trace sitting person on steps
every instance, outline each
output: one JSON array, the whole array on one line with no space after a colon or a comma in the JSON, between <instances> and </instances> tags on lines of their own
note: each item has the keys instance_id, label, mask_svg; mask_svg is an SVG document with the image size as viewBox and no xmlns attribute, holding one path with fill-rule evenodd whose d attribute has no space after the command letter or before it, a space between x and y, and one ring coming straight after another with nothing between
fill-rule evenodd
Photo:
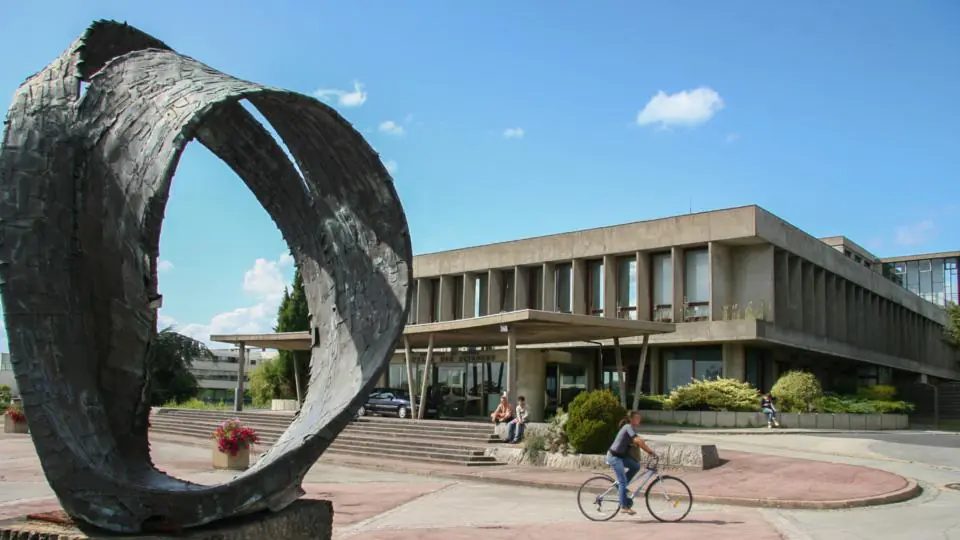
<instances>
[{"instance_id":1,"label":"sitting person on steps","mask_svg":"<svg viewBox=\"0 0 960 540\"><path fill-rule=\"evenodd\" d=\"M501 396L499 405L491 415L491 421L496 425L502 422L509 422L513 417L513 410L507 398L506 394Z\"/></svg>"},{"instance_id":2,"label":"sitting person on steps","mask_svg":"<svg viewBox=\"0 0 960 540\"><path fill-rule=\"evenodd\" d=\"M768 428L779 427L778 414L773 402L773 396L768 392L761 397L761 411L766 415L768 423Z\"/></svg>"},{"instance_id":3,"label":"sitting person on steps","mask_svg":"<svg viewBox=\"0 0 960 540\"><path fill-rule=\"evenodd\" d=\"M525 402L525 398L519 395L515 413L515 417L509 421L508 428L507 438L506 442L513 444L519 443L523 435L528 415L528 411Z\"/></svg>"}]
</instances>

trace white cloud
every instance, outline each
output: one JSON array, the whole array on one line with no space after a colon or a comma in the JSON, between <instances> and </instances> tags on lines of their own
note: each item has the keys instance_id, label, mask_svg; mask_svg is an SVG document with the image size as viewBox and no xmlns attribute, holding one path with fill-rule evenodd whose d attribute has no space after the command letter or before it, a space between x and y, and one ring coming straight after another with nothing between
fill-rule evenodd
<instances>
[{"instance_id":1,"label":"white cloud","mask_svg":"<svg viewBox=\"0 0 960 540\"><path fill-rule=\"evenodd\" d=\"M167 260L160 260L157 264L157 270L158 274L162 273L166 273L174 269L173 263Z\"/></svg>"},{"instance_id":2,"label":"white cloud","mask_svg":"<svg viewBox=\"0 0 960 540\"><path fill-rule=\"evenodd\" d=\"M934 221L927 219L916 223L901 226L896 229L894 241L899 245L904 246L912 246L924 244L930 242L937 235L938 231Z\"/></svg>"},{"instance_id":3,"label":"white cloud","mask_svg":"<svg viewBox=\"0 0 960 540\"><path fill-rule=\"evenodd\" d=\"M216 314L206 323L190 323L179 328L179 332L216 347L224 347L224 344L210 343L209 336L215 334L268 333L272 331L285 286L289 288L290 284L285 273L293 264L293 257L284 252L277 260L257 259L251 268L245 272L242 284L242 290L253 299L254 303L246 307L242 307ZM161 320L175 325L175 320L169 317L161 316Z\"/></svg>"},{"instance_id":4,"label":"white cloud","mask_svg":"<svg viewBox=\"0 0 960 540\"><path fill-rule=\"evenodd\" d=\"M405 134L405 128L402 126L391 120L383 121L379 126L379 131L385 133L398 136L401 136Z\"/></svg>"},{"instance_id":5,"label":"white cloud","mask_svg":"<svg viewBox=\"0 0 960 540\"><path fill-rule=\"evenodd\" d=\"M363 84L355 81L353 84L353 90L331 89L322 88L315 91L313 95L319 99L330 101L335 100L338 105L345 107L358 107L364 104L367 99L367 94L363 89Z\"/></svg>"},{"instance_id":6,"label":"white cloud","mask_svg":"<svg viewBox=\"0 0 960 540\"><path fill-rule=\"evenodd\" d=\"M523 138L526 132L520 127L516 127L514 128L509 128L505 129L503 133L503 137L507 139L516 139Z\"/></svg>"},{"instance_id":7,"label":"white cloud","mask_svg":"<svg viewBox=\"0 0 960 540\"><path fill-rule=\"evenodd\" d=\"M730 133L725 137L725 141L729 144L731 144L739 140L741 136L740 135L739 133Z\"/></svg>"},{"instance_id":8,"label":"white cloud","mask_svg":"<svg viewBox=\"0 0 960 540\"><path fill-rule=\"evenodd\" d=\"M392 174L396 173L398 169L398 165L396 161L392 160L387 160L389 161L384 162L384 165L387 170L390 174Z\"/></svg>"},{"instance_id":9,"label":"white cloud","mask_svg":"<svg viewBox=\"0 0 960 540\"><path fill-rule=\"evenodd\" d=\"M669 95L662 91L657 92L637 115L636 122L642 126L654 124L658 124L662 127L677 125L696 126L709 120L724 107L724 102L717 92L707 87L701 87L693 90L677 92Z\"/></svg>"}]
</instances>

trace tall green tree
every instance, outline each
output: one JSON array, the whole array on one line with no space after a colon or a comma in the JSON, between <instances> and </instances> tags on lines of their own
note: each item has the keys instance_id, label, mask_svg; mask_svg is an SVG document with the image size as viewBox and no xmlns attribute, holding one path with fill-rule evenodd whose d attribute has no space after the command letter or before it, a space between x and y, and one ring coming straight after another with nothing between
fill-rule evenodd
<instances>
[{"instance_id":1,"label":"tall green tree","mask_svg":"<svg viewBox=\"0 0 960 540\"><path fill-rule=\"evenodd\" d=\"M295 271L293 283L290 290L285 289L282 301L278 310L277 323L273 330L277 332L296 332L309 330L309 310L300 269L298 265ZM308 351L280 351L277 359L278 369L283 375L291 391L284 398L295 398L301 401L306 391L306 387L309 376L309 366L310 356ZM299 376L300 396L296 395L296 383Z\"/></svg>"},{"instance_id":2,"label":"tall green tree","mask_svg":"<svg viewBox=\"0 0 960 540\"><path fill-rule=\"evenodd\" d=\"M948 340L956 346L960 346L960 305L952 302L948 304L946 309L948 317L948 321L945 330Z\"/></svg>"},{"instance_id":3,"label":"tall green tree","mask_svg":"<svg viewBox=\"0 0 960 540\"><path fill-rule=\"evenodd\" d=\"M166 327L158 333L157 337L150 350L151 394L151 405L161 405L170 401L182 402L198 396L199 391L198 382L190 369L195 360L214 360L215 356L203 343L174 331L172 327Z\"/></svg>"}]
</instances>

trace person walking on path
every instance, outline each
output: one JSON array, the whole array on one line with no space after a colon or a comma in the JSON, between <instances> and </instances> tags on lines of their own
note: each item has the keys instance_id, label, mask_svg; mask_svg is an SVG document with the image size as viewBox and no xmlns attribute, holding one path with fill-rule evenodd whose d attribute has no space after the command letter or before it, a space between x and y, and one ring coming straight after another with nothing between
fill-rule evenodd
<instances>
[{"instance_id":1,"label":"person walking on path","mask_svg":"<svg viewBox=\"0 0 960 540\"><path fill-rule=\"evenodd\" d=\"M778 414L773 402L773 396L768 392L761 397L761 411L766 415L768 423L768 428L772 429L774 427L780 428L780 425L778 419Z\"/></svg>"},{"instance_id":2,"label":"person walking on path","mask_svg":"<svg viewBox=\"0 0 960 540\"><path fill-rule=\"evenodd\" d=\"M524 432L528 414L524 396L519 395L514 417L508 424L507 442L511 444L519 443L522 438Z\"/></svg>"},{"instance_id":3,"label":"person walking on path","mask_svg":"<svg viewBox=\"0 0 960 540\"><path fill-rule=\"evenodd\" d=\"M606 455L606 462L613 470L617 479L621 511L629 515L635 514L631 507L633 502L627 495L627 489L633 478L640 469L640 465L630 454L631 447L635 446L647 453L650 457L655 457L655 453L637 433L642 420L640 413L632 410L620 423L620 428Z\"/></svg>"}]
</instances>

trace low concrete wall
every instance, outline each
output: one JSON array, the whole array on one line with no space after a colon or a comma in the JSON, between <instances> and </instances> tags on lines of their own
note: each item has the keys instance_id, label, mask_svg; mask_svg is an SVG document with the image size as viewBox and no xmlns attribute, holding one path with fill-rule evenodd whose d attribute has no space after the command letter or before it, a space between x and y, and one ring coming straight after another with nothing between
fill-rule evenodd
<instances>
[{"instance_id":1,"label":"low concrete wall","mask_svg":"<svg viewBox=\"0 0 960 540\"><path fill-rule=\"evenodd\" d=\"M486 449L485 454L505 463L517 465L528 465L573 470L609 471L605 455L581 454L566 454L543 452L532 453L520 446L509 446L501 447L493 446ZM661 465L671 468L702 470L710 469L721 465L716 445L709 445L648 442L651 447L660 459ZM645 463L650 459L643 453L641 463Z\"/></svg>"},{"instance_id":2,"label":"low concrete wall","mask_svg":"<svg viewBox=\"0 0 960 540\"><path fill-rule=\"evenodd\" d=\"M779 413L780 426L786 428L855 430L895 430L908 429L909 425L908 416L899 414L838 414L804 413ZM711 428L746 428L766 426L766 418L763 413L739 412L685 411L661 411L645 410L640 411L646 423L695 426Z\"/></svg>"},{"instance_id":3,"label":"low concrete wall","mask_svg":"<svg viewBox=\"0 0 960 540\"><path fill-rule=\"evenodd\" d=\"M273 399L271 402L271 411L297 411L297 400L288 400Z\"/></svg>"},{"instance_id":4,"label":"low concrete wall","mask_svg":"<svg viewBox=\"0 0 960 540\"><path fill-rule=\"evenodd\" d=\"M605 455L573 454L564 455L559 453L540 452L534 457L521 446L492 446L487 449L486 454L506 463L542 466L566 469L604 471L610 469L605 462ZM661 464L673 468L681 468L701 470L713 468L721 464L716 446L684 443L664 443L648 441L648 443L661 459ZM545 435L549 426L545 423L529 423L525 431L525 438L534 435ZM502 424L495 427L495 433L502 439L506 438L507 426Z\"/></svg>"}]
</instances>

